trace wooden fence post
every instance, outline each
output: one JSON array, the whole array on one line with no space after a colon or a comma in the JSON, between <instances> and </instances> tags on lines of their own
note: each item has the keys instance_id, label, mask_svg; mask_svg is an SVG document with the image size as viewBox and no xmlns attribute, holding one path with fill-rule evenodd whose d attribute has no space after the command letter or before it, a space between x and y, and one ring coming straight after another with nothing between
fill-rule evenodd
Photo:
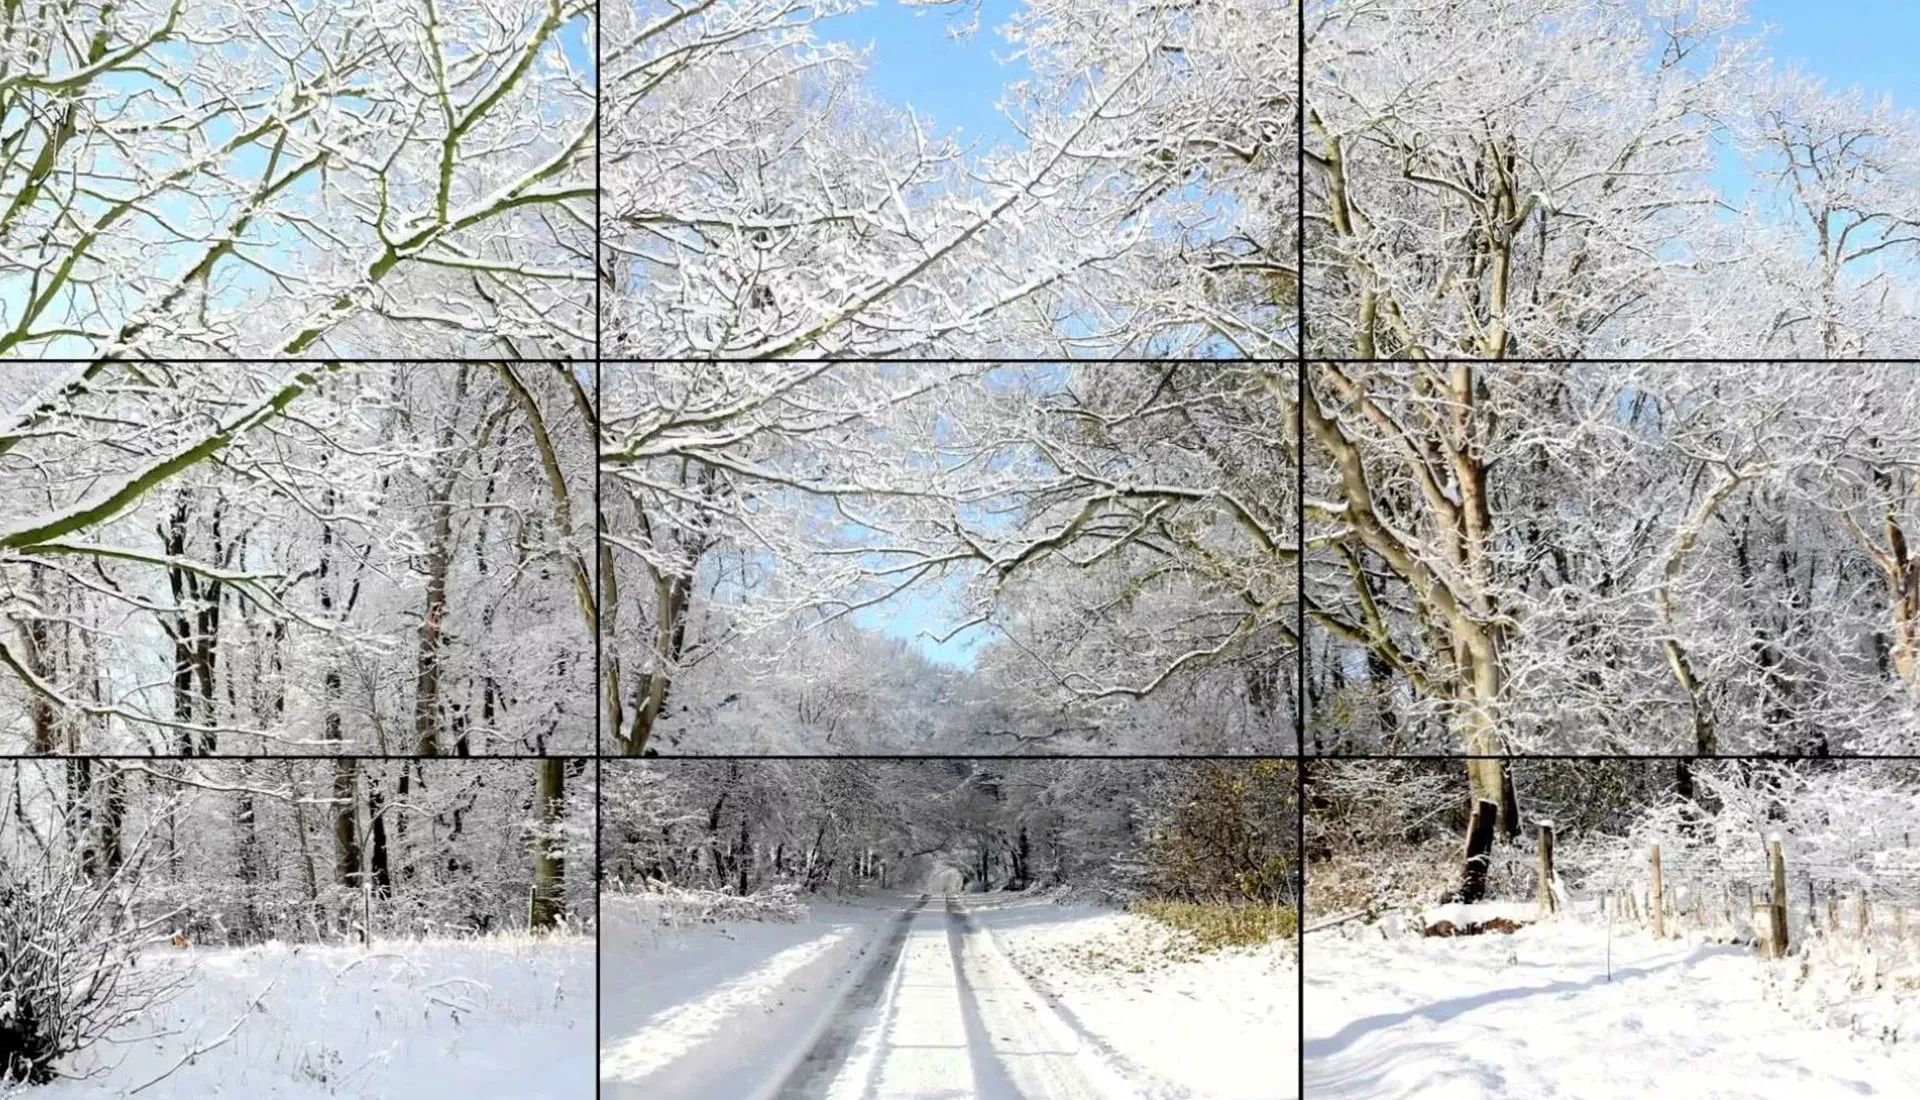
<instances>
[{"instance_id":1,"label":"wooden fence post","mask_svg":"<svg viewBox=\"0 0 1920 1100\"><path fill-rule=\"evenodd\" d=\"M1863 887L1857 887L1855 895L1855 912L1857 932L1858 937L1864 941L1868 936L1870 921L1866 891Z\"/></svg>"},{"instance_id":2,"label":"wooden fence post","mask_svg":"<svg viewBox=\"0 0 1920 1100\"><path fill-rule=\"evenodd\" d=\"M1653 925L1653 934L1656 939L1665 939L1665 921L1664 888L1662 872L1660 844L1654 843L1651 852L1651 892L1649 907Z\"/></svg>"},{"instance_id":3,"label":"wooden fence post","mask_svg":"<svg viewBox=\"0 0 1920 1100\"><path fill-rule=\"evenodd\" d=\"M1777 834L1769 839L1769 857L1772 885L1772 903L1770 907L1770 921L1771 925L1770 950L1773 958L1784 957L1788 947L1788 935L1786 911L1786 896L1787 886L1786 871L1781 839Z\"/></svg>"},{"instance_id":4,"label":"wooden fence post","mask_svg":"<svg viewBox=\"0 0 1920 1100\"><path fill-rule=\"evenodd\" d=\"M1543 822L1538 825L1539 895L1540 909L1543 916L1553 916L1557 911L1557 901L1553 891L1554 873L1554 833L1551 823Z\"/></svg>"}]
</instances>

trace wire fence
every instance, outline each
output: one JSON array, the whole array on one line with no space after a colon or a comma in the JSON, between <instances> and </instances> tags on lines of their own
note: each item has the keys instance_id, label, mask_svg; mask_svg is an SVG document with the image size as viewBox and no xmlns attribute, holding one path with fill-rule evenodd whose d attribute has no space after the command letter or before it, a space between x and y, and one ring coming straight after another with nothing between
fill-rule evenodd
<instances>
[{"instance_id":1,"label":"wire fence","mask_svg":"<svg viewBox=\"0 0 1920 1100\"><path fill-rule=\"evenodd\" d=\"M1598 853L1588 852L1559 868L1535 846L1511 847L1492 854L1488 880L1500 896L1548 898L1540 888L1542 870L1552 881L1555 906L1671 934L1691 932L1722 933L1765 942L1771 935L1769 906L1781 904L1789 943L1809 937L1920 939L1920 849L1876 849L1851 857L1798 861L1782 846L1781 897L1775 898L1776 878L1768 850L1756 850L1751 856L1719 850L1680 849L1656 853L1660 845Z\"/></svg>"}]
</instances>

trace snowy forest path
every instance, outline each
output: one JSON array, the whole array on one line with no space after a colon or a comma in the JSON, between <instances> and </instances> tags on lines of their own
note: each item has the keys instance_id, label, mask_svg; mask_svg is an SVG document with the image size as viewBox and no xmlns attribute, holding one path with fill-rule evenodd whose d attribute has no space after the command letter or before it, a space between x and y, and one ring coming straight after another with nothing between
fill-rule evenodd
<instances>
[{"instance_id":1,"label":"snowy forest path","mask_svg":"<svg viewBox=\"0 0 1920 1100\"><path fill-rule=\"evenodd\" d=\"M767 1098L782 1078L792 1076L802 1054L818 1047L825 1029L866 976L891 970L888 956L923 900L907 895L870 904L820 905L809 920L703 923L662 936L650 931L647 918L621 899L603 900L603 966L642 979L603 999L601 1081L602 1100L648 1100L661 1096L739 1100L743 1097Z\"/></svg>"},{"instance_id":2,"label":"snowy forest path","mask_svg":"<svg viewBox=\"0 0 1920 1100\"><path fill-rule=\"evenodd\" d=\"M897 940L881 950L871 971L850 991L808 1055L775 1095L780 1100L939 1100L964 1097L982 1100L1114 1100L1134 1096L1069 1025L1061 1021L974 925L957 899L948 895L940 905L913 909Z\"/></svg>"}]
</instances>

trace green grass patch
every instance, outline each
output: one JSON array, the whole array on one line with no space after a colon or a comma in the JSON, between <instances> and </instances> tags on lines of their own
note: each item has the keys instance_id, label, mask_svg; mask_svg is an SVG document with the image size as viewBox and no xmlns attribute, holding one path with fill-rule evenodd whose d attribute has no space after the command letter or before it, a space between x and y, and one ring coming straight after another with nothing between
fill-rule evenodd
<instances>
[{"instance_id":1,"label":"green grass patch","mask_svg":"<svg viewBox=\"0 0 1920 1100\"><path fill-rule=\"evenodd\" d=\"M1293 940L1298 932L1298 913L1293 907L1156 900L1142 900L1131 903L1129 910L1190 934L1204 952L1231 946L1255 945L1277 940Z\"/></svg>"}]
</instances>

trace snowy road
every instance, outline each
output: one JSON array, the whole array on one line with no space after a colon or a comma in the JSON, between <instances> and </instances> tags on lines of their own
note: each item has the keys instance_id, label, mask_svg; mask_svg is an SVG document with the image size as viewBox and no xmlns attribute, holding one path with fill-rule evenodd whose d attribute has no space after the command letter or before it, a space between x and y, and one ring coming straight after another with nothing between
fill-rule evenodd
<instances>
[{"instance_id":1,"label":"snowy road","mask_svg":"<svg viewBox=\"0 0 1920 1100\"><path fill-rule=\"evenodd\" d=\"M1126 1093L1106 1070L1078 1036L1053 1013L971 921L953 897L916 909L891 939L872 970L841 1004L822 1035L776 1093L778 1100L1115 1100Z\"/></svg>"},{"instance_id":2,"label":"snowy road","mask_svg":"<svg viewBox=\"0 0 1920 1100\"><path fill-rule=\"evenodd\" d=\"M1192 1095L1144 1082L1036 991L959 897L934 895L815 907L810 919L796 923L750 922L665 932L623 926L617 913L607 931L607 974L601 1058L603 1100L638 1100L666 1095L710 1100L1128 1100Z\"/></svg>"},{"instance_id":3,"label":"snowy road","mask_svg":"<svg viewBox=\"0 0 1920 1100\"><path fill-rule=\"evenodd\" d=\"M1748 948L1654 940L1643 934L1613 937L1610 950L1602 927L1567 925L1464 938L1380 937L1376 929L1356 927L1350 935L1314 934L1306 941L1305 1095L1318 1100L1605 1100L1625 1096L1683 1096L1695 1100L1775 1100L1920 1096L1920 1069L1911 1047L1887 1046L1808 1026L1766 999L1761 969Z\"/></svg>"},{"instance_id":4,"label":"snowy road","mask_svg":"<svg viewBox=\"0 0 1920 1100\"><path fill-rule=\"evenodd\" d=\"M645 919L641 902L618 896L603 899L601 1097L607 1100L1009 1100L1294 1100L1297 1096L1297 966L1289 944L1196 953L1169 928L1147 918L1092 904L1057 904L1036 896L932 893L813 902L801 921L732 921L666 928Z\"/></svg>"}]
</instances>

